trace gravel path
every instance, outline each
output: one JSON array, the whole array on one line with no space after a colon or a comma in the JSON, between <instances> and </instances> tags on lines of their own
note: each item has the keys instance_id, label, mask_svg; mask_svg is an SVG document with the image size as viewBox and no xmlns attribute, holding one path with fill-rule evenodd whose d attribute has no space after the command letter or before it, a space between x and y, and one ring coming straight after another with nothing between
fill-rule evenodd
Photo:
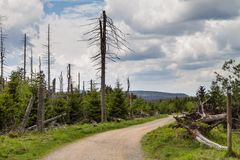
<instances>
[{"instance_id":1,"label":"gravel path","mask_svg":"<svg viewBox=\"0 0 240 160\"><path fill-rule=\"evenodd\" d=\"M143 160L143 156L141 151L140 140L146 133L151 131L161 126L165 125L174 121L173 117L164 118L138 125L133 126L126 128L109 131L85 138L78 141L65 146L53 152L43 159L45 160Z\"/></svg>"}]
</instances>

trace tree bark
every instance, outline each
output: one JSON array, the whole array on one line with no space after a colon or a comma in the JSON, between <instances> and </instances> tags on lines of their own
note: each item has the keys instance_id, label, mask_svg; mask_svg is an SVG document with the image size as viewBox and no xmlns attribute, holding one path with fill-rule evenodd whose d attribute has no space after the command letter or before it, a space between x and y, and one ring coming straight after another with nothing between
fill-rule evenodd
<instances>
[{"instance_id":1,"label":"tree bark","mask_svg":"<svg viewBox=\"0 0 240 160\"><path fill-rule=\"evenodd\" d=\"M59 115L46 120L44 122L43 121L44 125L53 121L57 120L66 115L66 113ZM36 126L38 125L34 125L30 127L28 127L28 130L32 130L38 127Z\"/></svg>"},{"instance_id":2,"label":"tree bark","mask_svg":"<svg viewBox=\"0 0 240 160\"><path fill-rule=\"evenodd\" d=\"M225 150L228 148L225 146L223 146L214 142L210 140L204 136L197 130L196 129L194 130L190 130L192 129L189 130L197 141L206 145L212 148L214 148L220 150Z\"/></svg>"},{"instance_id":3,"label":"tree bark","mask_svg":"<svg viewBox=\"0 0 240 160\"><path fill-rule=\"evenodd\" d=\"M200 120L202 122L206 122L207 123L215 121L222 120L226 119L227 115L226 113L221 113L223 114L211 115L207 115L203 116Z\"/></svg>"},{"instance_id":4,"label":"tree bark","mask_svg":"<svg viewBox=\"0 0 240 160\"><path fill-rule=\"evenodd\" d=\"M231 91L231 87L228 87L227 94L227 99L228 97L227 104L227 148L228 152L232 152L232 98Z\"/></svg>"},{"instance_id":5,"label":"tree bark","mask_svg":"<svg viewBox=\"0 0 240 160\"><path fill-rule=\"evenodd\" d=\"M30 113L32 109L35 98L35 96L32 96L30 99L29 103L26 110L23 118L21 123L20 124L17 129L17 131L19 134L23 134L25 132L25 128L27 124L29 117Z\"/></svg>"},{"instance_id":6,"label":"tree bark","mask_svg":"<svg viewBox=\"0 0 240 160\"><path fill-rule=\"evenodd\" d=\"M100 30L101 50L101 120L102 122L106 122L107 121L106 110L106 104L105 89L106 91L105 84L105 76L106 54L106 14L104 10L103 12L103 22L100 21Z\"/></svg>"},{"instance_id":7,"label":"tree bark","mask_svg":"<svg viewBox=\"0 0 240 160\"><path fill-rule=\"evenodd\" d=\"M38 92L38 99L39 103L38 101L37 116L37 129L39 132L43 132L44 128L44 84L43 86L44 76L42 70L40 73L40 80Z\"/></svg>"}]
</instances>

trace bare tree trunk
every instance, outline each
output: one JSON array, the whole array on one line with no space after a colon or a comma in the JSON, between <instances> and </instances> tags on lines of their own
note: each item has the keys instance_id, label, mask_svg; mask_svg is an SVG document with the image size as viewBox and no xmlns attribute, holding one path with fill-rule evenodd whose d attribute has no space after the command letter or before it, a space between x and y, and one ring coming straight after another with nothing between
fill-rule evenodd
<instances>
[{"instance_id":1,"label":"bare tree trunk","mask_svg":"<svg viewBox=\"0 0 240 160\"><path fill-rule=\"evenodd\" d=\"M130 81L128 77L127 80L127 92L129 104L130 114L131 119L133 117L132 108L132 93L130 93Z\"/></svg>"},{"instance_id":2,"label":"bare tree trunk","mask_svg":"<svg viewBox=\"0 0 240 160\"><path fill-rule=\"evenodd\" d=\"M28 35L24 34L24 69L23 67L24 71L24 76L23 78L25 81L26 77L26 50L27 40L27 36Z\"/></svg>"},{"instance_id":3,"label":"bare tree trunk","mask_svg":"<svg viewBox=\"0 0 240 160\"><path fill-rule=\"evenodd\" d=\"M227 148L228 152L232 152L232 98L231 91L231 87L228 87L227 92L227 96L228 100L227 101Z\"/></svg>"},{"instance_id":4,"label":"bare tree trunk","mask_svg":"<svg viewBox=\"0 0 240 160\"><path fill-rule=\"evenodd\" d=\"M80 94L80 73L78 73L78 91Z\"/></svg>"},{"instance_id":5,"label":"bare tree trunk","mask_svg":"<svg viewBox=\"0 0 240 160\"><path fill-rule=\"evenodd\" d=\"M2 29L2 26L1 28L1 34L0 32L1 36L0 34L1 38L0 36L1 44L1 49L0 47L1 55L1 76L0 83L1 87L0 85L0 91L2 91L4 87L4 79L3 74L4 60L4 37Z\"/></svg>"},{"instance_id":6,"label":"bare tree trunk","mask_svg":"<svg viewBox=\"0 0 240 160\"><path fill-rule=\"evenodd\" d=\"M41 57L39 55L39 74L41 71Z\"/></svg>"},{"instance_id":7,"label":"bare tree trunk","mask_svg":"<svg viewBox=\"0 0 240 160\"><path fill-rule=\"evenodd\" d=\"M106 66L105 68L106 62L106 14L104 10L103 13L103 22L102 22L103 24L102 25L100 20L100 28L101 32L100 30L101 38L101 120L102 122L106 122L107 121L106 110L106 105L105 88L105 72Z\"/></svg>"},{"instance_id":8,"label":"bare tree trunk","mask_svg":"<svg viewBox=\"0 0 240 160\"><path fill-rule=\"evenodd\" d=\"M17 129L17 132L21 134L23 134L25 132L25 128L27 124L29 117L30 113L32 109L35 98L35 96L32 96L30 99L29 103L27 107L23 118L20 124Z\"/></svg>"},{"instance_id":9,"label":"bare tree trunk","mask_svg":"<svg viewBox=\"0 0 240 160\"><path fill-rule=\"evenodd\" d=\"M63 78L62 71L59 78L60 88L60 93L64 92L63 91Z\"/></svg>"},{"instance_id":10,"label":"bare tree trunk","mask_svg":"<svg viewBox=\"0 0 240 160\"><path fill-rule=\"evenodd\" d=\"M85 81L83 81L83 88L82 93L85 94Z\"/></svg>"},{"instance_id":11,"label":"bare tree trunk","mask_svg":"<svg viewBox=\"0 0 240 160\"><path fill-rule=\"evenodd\" d=\"M38 101L37 116L37 129L39 132L43 132L44 128L44 114L45 116L44 111L44 83L43 85L44 80L44 76L42 70L40 73L40 80L38 92L38 99L39 103Z\"/></svg>"},{"instance_id":12,"label":"bare tree trunk","mask_svg":"<svg viewBox=\"0 0 240 160\"><path fill-rule=\"evenodd\" d=\"M54 94L56 91L56 78L54 78L52 84L52 93Z\"/></svg>"},{"instance_id":13,"label":"bare tree trunk","mask_svg":"<svg viewBox=\"0 0 240 160\"><path fill-rule=\"evenodd\" d=\"M72 87L71 76L71 64L68 64L67 72L68 84L67 92L69 93L72 92L72 88L71 85Z\"/></svg>"},{"instance_id":14,"label":"bare tree trunk","mask_svg":"<svg viewBox=\"0 0 240 160\"><path fill-rule=\"evenodd\" d=\"M51 76L50 73L51 75L50 69L51 65L50 67L51 63L51 59L49 58L51 58L50 53L50 24L48 24L48 42L47 46L48 52L47 50L48 58L48 95L52 94L51 93L51 85L50 87L51 81Z\"/></svg>"},{"instance_id":15,"label":"bare tree trunk","mask_svg":"<svg viewBox=\"0 0 240 160\"><path fill-rule=\"evenodd\" d=\"M90 90L92 93L93 89L93 80L91 78L90 83Z\"/></svg>"},{"instance_id":16,"label":"bare tree trunk","mask_svg":"<svg viewBox=\"0 0 240 160\"><path fill-rule=\"evenodd\" d=\"M32 83L33 69L33 52L31 47L31 51L30 64L30 73L31 75L30 74L31 83Z\"/></svg>"}]
</instances>

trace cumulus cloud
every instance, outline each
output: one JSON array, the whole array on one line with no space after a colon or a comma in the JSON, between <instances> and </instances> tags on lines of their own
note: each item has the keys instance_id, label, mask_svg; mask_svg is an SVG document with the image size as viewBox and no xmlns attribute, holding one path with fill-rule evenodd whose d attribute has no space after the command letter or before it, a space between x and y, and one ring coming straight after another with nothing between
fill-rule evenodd
<instances>
[{"instance_id":1,"label":"cumulus cloud","mask_svg":"<svg viewBox=\"0 0 240 160\"><path fill-rule=\"evenodd\" d=\"M169 1L161 0L130 0L132 1L124 0L114 0L116 1L107 0L106 10L108 11L110 15L116 19L124 21L135 30L141 33L147 33L171 35L176 35L184 33L187 34L203 29L204 20L209 19L227 19L237 17L239 14L240 1L236 0L211 0L213 1L205 0L167 0Z\"/></svg>"},{"instance_id":2,"label":"cumulus cloud","mask_svg":"<svg viewBox=\"0 0 240 160\"><path fill-rule=\"evenodd\" d=\"M73 64L73 80L76 81L77 77L77 72L81 72L81 79L86 81L97 78L95 68L89 58L96 52L96 48L89 48L85 42L77 41L82 39L82 34L90 28L83 27L83 24L89 23L89 18L96 17L100 15L102 9L106 9L107 13L114 21L115 25L119 27L122 31L130 34L127 38L129 45L134 52L120 52L121 61L116 63L108 62L107 67L107 84L114 84L117 77L125 84L126 78L130 76L132 89L157 90L171 92L185 92L191 95L193 95L200 84L208 86L214 77L214 71L218 70L223 62L230 58L239 58L238 54L240 49L240 17L239 13L240 7L240 0L136 0L109 0L77 4L73 6L69 5L63 9L60 13L44 13L44 5L49 5L39 0L26 1L22 2L15 0L0 1L1 14L6 16L4 23L6 31L9 36L9 44L14 48L9 55L9 60L10 68L17 63L21 64L22 57L15 56L22 52L21 46L22 33L28 33L29 37L29 41L33 46L35 58L35 68L37 68L37 62L38 56L43 56L46 49L42 44L46 44L47 36L47 25L51 23L51 39L52 43L51 50L55 60L52 71L52 77L58 77L61 70L65 76L67 63Z\"/></svg>"}]
</instances>

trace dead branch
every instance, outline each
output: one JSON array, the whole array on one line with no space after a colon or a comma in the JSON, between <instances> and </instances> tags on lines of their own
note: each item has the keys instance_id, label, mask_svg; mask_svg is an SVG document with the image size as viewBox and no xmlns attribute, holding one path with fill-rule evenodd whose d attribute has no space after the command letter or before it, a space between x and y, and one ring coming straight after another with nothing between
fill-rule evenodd
<instances>
[{"instance_id":1,"label":"dead branch","mask_svg":"<svg viewBox=\"0 0 240 160\"><path fill-rule=\"evenodd\" d=\"M205 137L203 134L209 133L212 129L220 124L222 124L226 118L226 114L212 115L203 116L203 114L194 113L190 113L180 117L174 117L177 123L176 127L178 127L186 129L197 141L210 147L215 148L221 150L225 150L228 148L225 146L223 146L212 141ZM202 123L206 123L205 125L200 124ZM210 126L208 123L211 122Z\"/></svg>"},{"instance_id":2,"label":"dead branch","mask_svg":"<svg viewBox=\"0 0 240 160\"><path fill-rule=\"evenodd\" d=\"M63 114L56 116L46 120L44 122L43 121L44 125L49 123L53 121L55 121L67 115L65 114L67 113L63 113ZM31 130L36 129L37 125L33 125L33 126L26 128L29 130Z\"/></svg>"}]
</instances>

